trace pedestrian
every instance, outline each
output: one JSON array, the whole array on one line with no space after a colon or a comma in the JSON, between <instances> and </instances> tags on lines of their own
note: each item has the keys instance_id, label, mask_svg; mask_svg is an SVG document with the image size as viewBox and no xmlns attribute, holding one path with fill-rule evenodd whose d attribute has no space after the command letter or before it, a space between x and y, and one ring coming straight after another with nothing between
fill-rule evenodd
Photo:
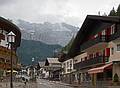
<instances>
[{"instance_id":1,"label":"pedestrian","mask_svg":"<svg viewBox=\"0 0 120 88\"><path fill-rule=\"evenodd\" d=\"M25 78L24 84L26 85L26 80Z\"/></svg>"}]
</instances>

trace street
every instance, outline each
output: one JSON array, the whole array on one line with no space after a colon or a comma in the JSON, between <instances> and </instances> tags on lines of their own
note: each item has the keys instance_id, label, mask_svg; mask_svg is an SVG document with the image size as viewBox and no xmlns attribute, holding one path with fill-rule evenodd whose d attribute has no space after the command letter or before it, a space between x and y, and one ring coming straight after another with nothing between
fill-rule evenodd
<instances>
[{"instance_id":1,"label":"street","mask_svg":"<svg viewBox=\"0 0 120 88\"><path fill-rule=\"evenodd\" d=\"M54 81L51 81L40 79L37 80L38 88L72 88L74 87L70 87L69 84L62 83Z\"/></svg>"},{"instance_id":2,"label":"street","mask_svg":"<svg viewBox=\"0 0 120 88\"><path fill-rule=\"evenodd\" d=\"M54 81L50 81L42 79L37 79L37 80L36 84L35 82L30 82L26 83L26 84L25 86L24 82L13 82L13 88L74 88L69 86L71 85L67 84ZM9 82L0 82L0 88L10 88Z\"/></svg>"}]
</instances>

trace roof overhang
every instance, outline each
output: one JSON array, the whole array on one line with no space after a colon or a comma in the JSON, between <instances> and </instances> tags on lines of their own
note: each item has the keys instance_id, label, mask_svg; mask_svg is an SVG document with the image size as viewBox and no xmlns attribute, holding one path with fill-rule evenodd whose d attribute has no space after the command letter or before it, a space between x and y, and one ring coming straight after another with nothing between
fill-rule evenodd
<instances>
[{"instance_id":1,"label":"roof overhang","mask_svg":"<svg viewBox=\"0 0 120 88\"><path fill-rule=\"evenodd\" d=\"M21 38L21 33L19 28L14 24L12 22L1 17L0 18L0 28L8 32L8 34L11 30L14 34L15 32L16 37L15 41L15 45L16 47L20 46Z\"/></svg>"},{"instance_id":2,"label":"roof overhang","mask_svg":"<svg viewBox=\"0 0 120 88\"><path fill-rule=\"evenodd\" d=\"M83 24L77 34L75 39L74 40L72 45L69 51L68 50L68 55L69 57L73 57L79 54L80 54L80 46L84 41L86 36L87 38L91 32L89 31L95 31L97 27L97 30L103 29L109 26L114 23L119 24L120 22L120 17L116 16L100 16L92 15L88 15L83 23Z\"/></svg>"}]
</instances>

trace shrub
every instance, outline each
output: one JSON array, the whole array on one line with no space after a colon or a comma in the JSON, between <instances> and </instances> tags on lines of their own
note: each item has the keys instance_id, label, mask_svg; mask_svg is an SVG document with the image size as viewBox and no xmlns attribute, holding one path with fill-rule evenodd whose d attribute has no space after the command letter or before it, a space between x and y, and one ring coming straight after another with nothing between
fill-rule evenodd
<instances>
[{"instance_id":1,"label":"shrub","mask_svg":"<svg viewBox=\"0 0 120 88\"><path fill-rule=\"evenodd\" d=\"M117 74L118 73L115 73L113 81L115 82L119 82L119 78Z\"/></svg>"}]
</instances>

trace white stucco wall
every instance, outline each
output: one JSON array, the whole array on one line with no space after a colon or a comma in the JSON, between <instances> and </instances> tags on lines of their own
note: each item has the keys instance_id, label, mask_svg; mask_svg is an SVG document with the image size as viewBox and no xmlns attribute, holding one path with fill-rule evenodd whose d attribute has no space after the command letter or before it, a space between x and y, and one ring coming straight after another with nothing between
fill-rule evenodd
<instances>
[{"instance_id":1,"label":"white stucco wall","mask_svg":"<svg viewBox=\"0 0 120 88\"><path fill-rule=\"evenodd\" d=\"M79 55L75 57L74 58L74 64L81 62L81 58L83 58L87 57L87 53L84 53Z\"/></svg>"},{"instance_id":2,"label":"white stucco wall","mask_svg":"<svg viewBox=\"0 0 120 88\"><path fill-rule=\"evenodd\" d=\"M113 78L116 73L117 73L119 77L119 81L120 79L120 62L119 64L118 63L114 64L113 65Z\"/></svg>"},{"instance_id":3,"label":"white stucco wall","mask_svg":"<svg viewBox=\"0 0 120 88\"><path fill-rule=\"evenodd\" d=\"M120 40L117 39L117 40L109 42L109 46L107 47L111 48L115 48L114 49L113 55L111 49L110 52L109 62L116 61L120 61L120 51L117 51L117 44L120 44Z\"/></svg>"},{"instance_id":4,"label":"white stucco wall","mask_svg":"<svg viewBox=\"0 0 120 88\"><path fill-rule=\"evenodd\" d=\"M70 58L72 59L67 60L62 63L62 68L63 68L65 72L63 73L65 74L69 73L73 71L73 58ZM71 71L68 71L68 69L71 69ZM71 64L71 65L70 66L70 64Z\"/></svg>"},{"instance_id":5,"label":"white stucco wall","mask_svg":"<svg viewBox=\"0 0 120 88\"><path fill-rule=\"evenodd\" d=\"M1 40L0 45L0 46L7 47L8 47L7 43L8 45L7 38L7 32L3 30L4 31L1 30L0 29L0 34L1 32L2 31L2 34L5 35L5 40Z\"/></svg>"}]
</instances>

